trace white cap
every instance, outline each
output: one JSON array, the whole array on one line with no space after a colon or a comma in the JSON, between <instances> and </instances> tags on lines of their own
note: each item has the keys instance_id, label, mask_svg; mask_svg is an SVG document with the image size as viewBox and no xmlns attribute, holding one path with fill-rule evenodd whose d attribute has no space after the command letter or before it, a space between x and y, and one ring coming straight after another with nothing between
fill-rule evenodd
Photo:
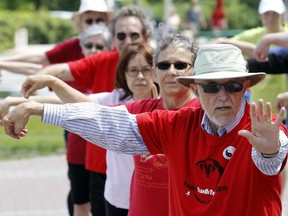
<instances>
[{"instance_id":1,"label":"white cap","mask_svg":"<svg viewBox=\"0 0 288 216\"><path fill-rule=\"evenodd\" d=\"M108 7L105 0L81 0L81 3L78 11L74 13L73 14L71 18L72 24L74 28L78 31L79 31L80 19L81 14L82 14L88 11L101 12L107 13L107 18L110 19L112 15L112 9Z\"/></svg>"},{"instance_id":2,"label":"white cap","mask_svg":"<svg viewBox=\"0 0 288 216\"><path fill-rule=\"evenodd\" d=\"M266 13L268 11L273 11L279 14L283 14L286 10L285 4L284 4L282 0L260 0L259 6L258 8L258 12L260 15Z\"/></svg>"}]
</instances>

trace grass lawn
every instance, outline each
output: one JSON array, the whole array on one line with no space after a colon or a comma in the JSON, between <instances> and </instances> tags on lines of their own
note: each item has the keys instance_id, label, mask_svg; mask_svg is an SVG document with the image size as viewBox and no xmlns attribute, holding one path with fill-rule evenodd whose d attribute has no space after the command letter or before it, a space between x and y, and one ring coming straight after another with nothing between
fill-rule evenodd
<instances>
[{"instance_id":1,"label":"grass lawn","mask_svg":"<svg viewBox=\"0 0 288 216\"><path fill-rule=\"evenodd\" d=\"M25 158L30 157L40 156L56 154L65 154L65 148L63 132L64 132L62 128L54 126L41 123L41 117L31 117L27 126L28 130L28 134L23 138L19 140L16 140L6 135L4 131L3 126L0 130L0 160L13 159Z\"/></svg>"}]
</instances>

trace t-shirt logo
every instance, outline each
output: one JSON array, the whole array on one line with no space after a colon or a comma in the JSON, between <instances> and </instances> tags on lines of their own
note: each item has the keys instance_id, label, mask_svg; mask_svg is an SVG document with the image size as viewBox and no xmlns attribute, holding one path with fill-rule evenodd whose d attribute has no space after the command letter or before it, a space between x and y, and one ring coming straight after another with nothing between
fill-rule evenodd
<instances>
[{"instance_id":1,"label":"t-shirt logo","mask_svg":"<svg viewBox=\"0 0 288 216\"><path fill-rule=\"evenodd\" d=\"M223 152L223 157L228 160L230 160L235 150L235 147L231 146L229 146L225 148Z\"/></svg>"}]
</instances>

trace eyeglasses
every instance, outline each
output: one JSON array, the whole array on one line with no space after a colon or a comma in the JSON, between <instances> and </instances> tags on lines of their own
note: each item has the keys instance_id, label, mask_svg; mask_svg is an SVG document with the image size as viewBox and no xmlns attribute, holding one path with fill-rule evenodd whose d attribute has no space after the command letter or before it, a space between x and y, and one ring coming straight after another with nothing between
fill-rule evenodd
<instances>
[{"instance_id":1,"label":"eyeglasses","mask_svg":"<svg viewBox=\"0 0 288 216\"><path fill-rule=\"evenodd\" d=\"M126 33L120 32L116 34L117 39L121 41L125 40L128 35L132 41L134 41L140 38L140 33L134 32L129 35L124 34Z\"/></svg>"},{"instance_id":2,"label":"eyeglasses","mask_svg":"<svg viewBox=\"0 0 288 216\"><path fill-rule=\"evenodd\" d=\"M170 65L174 65L174 68L178 70L186 70L187 68L192 66L192 64L184 62L177 62L173 63L165 62L158 62L156 65L158 69L163 70L167 70L172 66Z\"/></svg>"},{"instance_id":3,"label":"eyeglasses","mask_svg":"<svg viewBox=\"0 0 288 216\"><path fill-rule=\"evenodd\" d=\"M243 90L243 83L233 82L228 82L223 84L215 83L211 83L205 84L195 83L199 85L203 88L203 89L205 93L215 93L219 92L222 86L223 86L226 92L232 93L239 92Z\"/></svg>"},{"instance_id":4,"label":"eyeglasses","mask_svg":"<svg viewBox=\"0 0 288 216\"><path fill-rule=\"evenodd\" d=\"M139 74L141 72L143 76L150 76L152 74L151 67L148 67L140 69L132 68L128 69L127 72L128 76L133 77L137 77Z\"/></svg>"},{"instance_id":5,"label":"eyeglasses","mask_svg":"<svg viewBox=\"0 0 288 216\"><path fill-rule=\"evenodd\" d=\"M92 49L94 46L96 50L103 50L104 48L105 47L101 44L86 43L85 45L84 43L84 47L87 49Z\"/></svg>"},{"instance_id":6,"label":"eyeglasses","mask_svg":"<svg viewBox=\"0 0 288 216\"><path fill-rule=\"evenodd\" d=\"M102 18L98 18L94 20L95 19L90 18L86 20L85 21L87 25L89 25L93 24L93 22L97 23L97 24L101 22L105 22L104 21Z\"/></svg>"}]
</instances>

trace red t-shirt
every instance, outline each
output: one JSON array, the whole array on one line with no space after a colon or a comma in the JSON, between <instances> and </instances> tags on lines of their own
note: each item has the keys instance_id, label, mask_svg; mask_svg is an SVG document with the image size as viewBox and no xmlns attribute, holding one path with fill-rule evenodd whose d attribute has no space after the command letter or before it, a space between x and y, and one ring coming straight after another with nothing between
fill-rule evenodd
<instances>
[{"instance_id":1,"label":"red t-shirt","mask_svg":"<svg viewBox=\"0 0 288 216\"><path fill-rule=\"evenodd\" d=\"M74 62L70 62L69 65L70 70L77 84L81 86L86 86L92 89L92 93L107 92L112 91L115 87L116 70L119 56L117 51L111 51L109 52L104 52L97 54L91 56ZM85 165L86 169L92 171L100 173L106 174L106 150L95 145L91 143L87 142L86 149L86 154Z\"/></svg>"},{"instance_id":2,"label":"red t-shirt","mask_svg":"<svg viewBox=\"0 0 288 216\"><path fill-rule=\"evenodd\" d=\"M168 162L166 157L162 154L148 154L146 155L140 155L134 156L135 169L132 176L130 192L130 203L128 216L129 215L145 216L150 215L165 216L169 215L168 204ZM163 110L163 99L147 99L142 101L138 101L126 104L126 106L129 112L134 114L152 111L156 109ZM198 99L193 99L183 107L192 106L200 106Z\"/></svg>"},{"instance_id":3,"label":"red t-shirt","mask_svg":"<svg viewBox=\"0 0 288 216\"><path fill-rule=\"evenodd\" d=\"M66 40L58 44L50 50L45 52L46 56L51 64L62 63L66 63L70 61L73 61L78 60L84 58L81 47L80 46L80 42L78 38L72 38L67 40Z\"/></svg>"},{"instance_id":4,"label":"red t-shirt","mask_svg":"<svg viewBox=\"0 0 288 216\"><path fill-rule=\"evenodd\" d=\"M244 116L240 122L232 131L221 137L211 135L205 132L201 127L201 122L204 112L202 108L183 108L176 112L166 111L155 111L151 113L145 113L137 115L137 123L143 139L151 153L155 154L164 153L168 160L169 174L169 216L204 215L212 215L216 216L231 215L239 216L248 215L277 215L281 216L281 175L271 176L264 175L255 165L251 157L252 146L247 139L238 135L238 131L241 129L251 130L251 121L249 111L250 107L247 103ZM287 134L284 124L280 128Z\"/></svg>"},{"instance_id":5,"label":"red t-shirt","mask_svg":"<svg viewBox=\"0 0 288 216\"><path fill-rule=\"evenodd\" d=\"M58 44L50 50L45 52L45 54L51 64L64 63L77 60L84 58L81 47L80 46L80 42L78 38L72 38ZM71 163L80 164L85 164L86 141L82 138L76 134L68 133L67 150L67 161ZM77 83L73 81L67 82L67 84L81 92L86 93L92 92L86 87L77 85Z\"/></svg>"},{"instance_id":6,"label":"red t-shirt","mask_svg":"<svg viewBox=\"0 0 288 216\"><path fill-rule=\"evenodd\" d=\"M107 52L105 51L98 54L93 55L77 61L69 62L69 67L72 74L74 78L76 83L81 86L87 87L91 89L93 93L105 92L109 92L113 90L115 86L114 83L115 83L116 69L119 58L118 51L111 51Z\"/></svg>"}]
</instances>

